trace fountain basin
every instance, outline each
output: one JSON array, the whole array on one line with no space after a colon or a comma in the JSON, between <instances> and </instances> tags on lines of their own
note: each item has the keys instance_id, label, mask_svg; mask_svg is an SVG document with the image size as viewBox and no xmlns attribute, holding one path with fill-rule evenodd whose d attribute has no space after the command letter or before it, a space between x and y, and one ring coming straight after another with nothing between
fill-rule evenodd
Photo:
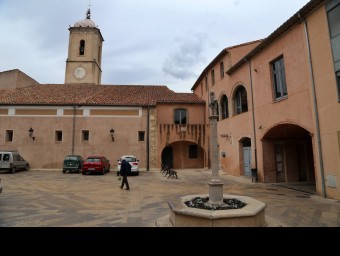
<instances>
[{"instance_id":1,"label":"fountain basin","mask_svg":"<svg viewBox=\"0 0 340 256\"><path fill-rule=\"evenodd\" d=\"M209 195L206 194L202 195L190 195L181 197L168 202L170 209L170 215L169 220L173 227L262 227L266 226L265 215L265 210L266 204L250 197L234 195L223 195L223 199L237 199L247 204L247 205L240 209L216 210L210 210L188 207L184 202L197 197L209 197Z\"/></svg>"}]
</instances>

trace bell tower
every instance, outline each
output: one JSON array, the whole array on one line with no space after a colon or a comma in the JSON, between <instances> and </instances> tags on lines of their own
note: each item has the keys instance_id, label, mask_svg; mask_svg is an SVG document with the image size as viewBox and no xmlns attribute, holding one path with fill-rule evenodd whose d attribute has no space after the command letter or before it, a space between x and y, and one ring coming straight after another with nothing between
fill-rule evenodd
<instances>
[{"instance_id":1,"label":"bell tower","mask_svg":"<svg viewBox=\"0 0 340 256\"><path fill-rule=\"evenodd\" d=\"M85 20L81 20L75 23L74 26L69 28L70 33L69 38L68 57L66 61L65 83L86 83L101 84L101 75L102 71L101 67L102 57L102 47L104 39L103 38L100 31L91 19L91 10L87 9Z\"/></svg>"}]
</instances>

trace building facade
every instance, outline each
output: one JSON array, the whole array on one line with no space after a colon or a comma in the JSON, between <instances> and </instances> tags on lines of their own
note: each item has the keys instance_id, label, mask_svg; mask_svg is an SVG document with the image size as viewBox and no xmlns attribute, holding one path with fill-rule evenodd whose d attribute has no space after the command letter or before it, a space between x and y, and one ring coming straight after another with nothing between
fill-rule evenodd
<instances>
[{"instance_id":1,"label":"building facade","mask_svg":"<svg viewBox=\"0 0 340 256\"><path fill-rule=\"evenodd\" d=\"M110 160L112 169L116 168L118 159L123 155L135 155L139 160L141 170L159 169L163 161L174 168L201 168L205 166L205 148L208 143L205 139L205 123L203 118L205 102L199 97L192 93L176 93L164 86L126 85L101 85L101 59L103 43L103 37L90 16L89 9L85 19L78 21L70 29L69 44L65 72L65 84L40 84L19 70L0 72L0 148L6 150L18 150L29 163L32 169L46 169L61 170L64 157L71 154L81 155L84 159L90 155L104 155Z\"/></svg>"},{"instance_id":2,"label":"building facade","mask_svg":"<svg viewBox=\"0 0 340 256\"><path fill-rule=\"evenodd\" d=\"M340 198L339 180L340 174L340 92L339 88L340 34L340 0L327 1L312 0L281 26L265 39L259 41L228 48L222 52L207 66L191 90L208 102L211 94L217 98L219 106L218 139L220 151L220 167L226 173L238 176L251 176L252 171L257 172L260 181L273 183L304 182L315 184L317 193L330 198ZM237 54L248 46L253 48L241 57Z\"/></svg>"}]
</instances>

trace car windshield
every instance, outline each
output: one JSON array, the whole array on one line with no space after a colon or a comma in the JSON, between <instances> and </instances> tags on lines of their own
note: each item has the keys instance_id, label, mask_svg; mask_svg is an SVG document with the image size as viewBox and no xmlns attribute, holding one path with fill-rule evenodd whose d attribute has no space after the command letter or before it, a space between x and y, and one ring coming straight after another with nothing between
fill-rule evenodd
<instances>
[{"instance_id":1,"label":"car windshield","mask_svg":"<svg viewBox=\"0 0 340 256\"><path fill-rule=\"evenodd\" d=\"M74 156L68 156L70 157L66 157L65 160L68 161L66 160L71 160L76 161L78 158Z\"/></svg>"},{"instance_id":2,"label":"car windshield","mask_svg":"<svg viewBox=\"0 0 340 256\"><path fill-rule=\"evenodd\" d=\"M125 157L124 159L128 162L137 162L137 159L133 157Z\"/></svg>"},{"instance_id":3,"label":"car windshield","mask_svg":"<svg viewBox=\"0 0 340 256\"><path fill-rule=\"evenodd\" d=\"M100 159L98 158L88 158L87 157L86 162L100 162Z\"/></svg>"}]
</instances>

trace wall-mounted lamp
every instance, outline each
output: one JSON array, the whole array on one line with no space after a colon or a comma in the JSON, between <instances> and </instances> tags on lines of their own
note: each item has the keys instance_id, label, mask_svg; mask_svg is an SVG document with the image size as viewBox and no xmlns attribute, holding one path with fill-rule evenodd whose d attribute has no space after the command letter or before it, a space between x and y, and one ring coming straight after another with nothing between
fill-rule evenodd
<instances>
[{"instance_id":1,"label":"wall-mounted lamp","mask_svg":"<svg viewBox=\"0 0 340 256\"><path fill-rule=\"evenodd\" d=\"M31 127L28 131L29 133L29 137L34 141L35 140L35 136L33 136L33 133L34 131Z\"/></svg>"},{"instance_id":2,"label":"wall-mounted lamp","mask_svg":"<svg viewBox=\"0 0 340 256\"><path fill-rule=\"evenodd\" d=\"M114 140L114 129L111 128L110 133L112 140L113 142Z\"/></svg>"}]
</instances>

